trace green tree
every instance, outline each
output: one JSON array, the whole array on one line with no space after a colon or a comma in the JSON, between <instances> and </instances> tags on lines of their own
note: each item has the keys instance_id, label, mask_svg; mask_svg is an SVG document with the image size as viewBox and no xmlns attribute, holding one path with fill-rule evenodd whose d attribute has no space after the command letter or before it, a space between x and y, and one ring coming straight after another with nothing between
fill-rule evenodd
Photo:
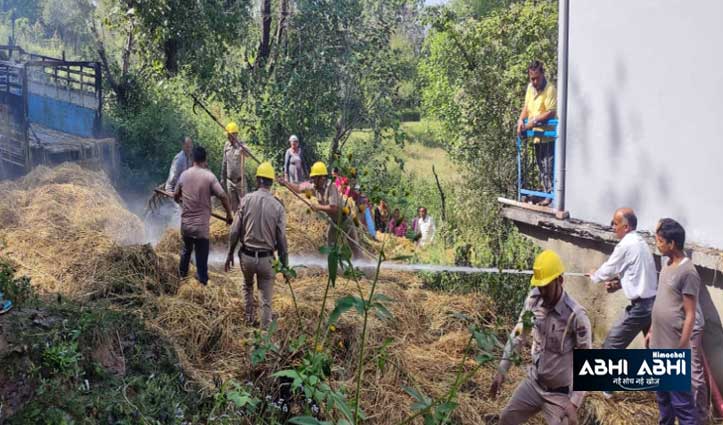
<instances>
[{"instance_id":1,"label":"green tree","mask_svg":"<svg viewBox=\"0 0 723 425\"><path fill-rule=\"evenodd\" d=\"M516 0L450 0L448 7L461 19L465 19L469 18L480 19L495 9L507 7Z\"/></svg>"},{"instance_id":2,"label":"green tree","mask_svg":"<svg viewBox=\"0 0 723 425\"><path fill-rule=\"evenodd\" d=\"M199 97L211 103L218 102L240 122L257 154L280 164L290 134L297 134L301 139L308 161L322 156L316 147L331 141L328 157L343 149L351 130L362 127L371 127L378 140L387 129L397 136L399 92L404 75L415 68L400 58L392 44L392 37L403 15L420 4L415 0L352 0L334 1L301 0L291 3L287 0L261 1L258 15L250 12L249 1L204 0L191 5L179 0L146 0L141 7L130 0L103 0L93 26L98 54L103 64L113 96L119 107L134 111L145 96L137 92L151 81L160 82L176 74L189 80L188 87L197 87Z\"/></svg>"},{"instance_id":3,"label":"green tree","mask_svg":"<svg viewBox=\"0 0 723 425\"><path fill-rule=\"evenodd\" d=\"M10 13L16 18L28 18L30 22L35 22L41 16L44 0L0 0L0 11Z\"/></svg>"},{"instance_id":4,"label":"green tree","mask_svg":"<svg viewBox=\"0 0 723 425\"><path fill-rule=\"evenodd\" d=\"M87 0L48 0L43 4L42 13L42 18L45 31L48 36L53 36L57 35L67 46L72 46L74 51L78 51L82 46L90 41L90 32L87 23L87 17L92 15L93 5Z\"/></svg>"},{"instance_id":5,"label":"green tree","mask_svg":"<svg viewBox=\"0 0 723 425\"><path fill-rule=\"evenodd\" d=\"M557 2L525 1L494 9L479 19L468 19L460 23L449 9L440 9L431 18L432 30L426 44L426 55L419 68L423 81L423 102L426 113L443 120L452 153L475 170L471 177L479 191L490 192L493 196L513 194L516 185L515 150L513 126L521 108L527 83L526 66L535 58L544 62L548 79L555 82L557 43Z\"/></svg>"},{"instance_id":6,"label":"green tree","mask_svg":"<svg viewBox=\"0 0 723 425\"><path fill-rule=\"evenodd\" d=\"M264 148L266 156L280 162L290 134L295 133L300 137L307 154L314 158L321 156L315 147L330 140L329 161L334 152L342 151L352 130L361 127L371 127L379 139L384 131L398 129L396 103L403 66L391 45L391 38L406 7L416 7L416 2L404 0L322 1L302 0L294 3L294 13L287 17L284 0L280 2L276 14L266 2L262 2L262 16L268 17L251 37L240 48L246 63L239 63L238 57L227 57L226 63L236 63L219 70L214 81L199 84L243 116L253 129L252 138Z\"/></svg>"}]
</instances>

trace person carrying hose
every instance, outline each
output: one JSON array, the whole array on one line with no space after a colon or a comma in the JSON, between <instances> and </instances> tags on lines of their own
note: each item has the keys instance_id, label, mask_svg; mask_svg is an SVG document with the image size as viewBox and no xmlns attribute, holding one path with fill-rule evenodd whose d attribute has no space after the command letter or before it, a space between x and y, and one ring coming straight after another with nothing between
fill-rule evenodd
<instances>
[{"instance_id":1,"label":"person carrying hose","mask_svg":"<svg viewBox=\"0 0 723 425\"><path fill-rule=\"evenodd\" d=\"M313 164L310 171L311 185L307 182L296 184L280 179L280 183L286 186L297 193L304 193L310 198L313 191L319 203L310 205L314 210L326 213L331 219L335 223L354 241L349 244L354 258L358 258L362 257L357 230L350 215L349 207L345 205L344 201L337 188L328 178L328 173L326 165L320 161ZM330 246L336 245L339 237L337 228L330 223L327 232L327 245Z\"/></svg>"},{"instance_id":2,"label":"person carrying hose","mask_svg":"<svg viewBox=\"0 0 723 425\"><path fill-rule=\"evenodd\" d=\"M536 257L531 280L532 289L525 302L523 311L507 342L498 370L490 389L490 396L497 397L510 366L513 353L517 352L531 331L533 339L532 350L532 364L528 371L528 375L518 386L499 418L499 425L515 425L523 423L541 410L547 424L561 425L565 424L572 425L577 424L577 409L581 406L585 393L580 391L573 391L573 349L588 349L592 347L591 325L585 309L563 290L564 267L559 255L547 249Z\"/></svg>"}]
</instances>

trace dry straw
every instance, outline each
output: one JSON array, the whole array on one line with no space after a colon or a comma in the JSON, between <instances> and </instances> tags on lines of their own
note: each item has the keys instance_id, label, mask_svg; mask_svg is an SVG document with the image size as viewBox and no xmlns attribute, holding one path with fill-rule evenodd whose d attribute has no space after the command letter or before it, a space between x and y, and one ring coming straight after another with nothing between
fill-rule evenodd
<instances>
[{"instance_id":1,"label":"dry straw","mask_svg":"<svg viewBox=\"0 0 723 425\"><path fill-rule=\"evenodd\" d=\"M212 268L209 286L203 287L192 279L179 280L176 270L181 241L177 231L167 231L156 247L127 244L142 231L140 220L127 211L104 174L85 170L73 164L51 169L40 167L18 182L0 184L3 201L0 217L12 217L1 224L5 244L4 255L19 264L43 293L60 291L83 301L110 300L114 306L137 314L173 346L190 381L208 395L214 392L220 382L229 379L254 382L266 395L277 396L278 384L270 375L276 370L292 367L300 361L300 355L288 353L289 343L315 325L327 278L321 271L305 270L292 282L300 311L295 312L290 291L281 279L276 282L273 308L279 327L273 338L282 350L280 354L270 354L266 363L252 367L250 360L255 330L245 325L241 275L237 269L230 273ZM388 306L394 317L390 321L372 317L368 331L368 346L361 402L370 424L394 424L411 414L412 399L401 389L412 385L432 397L443 397L453 383L457 368L464 356L469 334L458 312L480 325L495 327L496 315L488 298L483 294L454 295L424 290L416 275L384 271L377 290L395 300ZM513 368L498 400L489 399L486 394L496 369L492 362L479 370L460 390L452 423L469 424L497 423L495 417L525 373L523 368ZM361 332L361 318L353 311L342 316L335 330L329 330L324 345L333 358L332 385L352 391ZM583 410L584 422L611 425L627 423L654 424L657 416L652 398L638 395L612 403L593 395L587 399ZM292 254L315 253L325 240L326 224L294 198L279 192L288 212L288 236ZM372 283L364 277L358 284L341 279L331 293L332 300L349 294L368 293ZM224 245L228 227L219 221L211 230L215 244ZM391 239L392 252L407 253L415 249L403 240ZM468 360L464 370L472 370L474 363ZM543 423L539 415L530 423ZM502 338L505 328L496 328Z\"/></svg>"}]
</instances>

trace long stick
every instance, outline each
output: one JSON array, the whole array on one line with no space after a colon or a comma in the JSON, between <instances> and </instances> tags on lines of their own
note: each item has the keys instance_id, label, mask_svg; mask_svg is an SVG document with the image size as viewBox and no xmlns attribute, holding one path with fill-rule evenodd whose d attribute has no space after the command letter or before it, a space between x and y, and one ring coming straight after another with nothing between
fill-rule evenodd
<instances>
[{"instance_id":1,"label":"long stick","mask_svg":"<svg viewBox=\"0 0 723 425\"><path fill-rule=\"evenodd\" d=\"M333 219L324 213L316 212L322 217L328 221L335 229L343 234L347 240L355 245L372 258L376 256L366 249L357 241L352 238L339 226L335 223ZM205 106L196 96L191 93L187 94L194 100L195 104L199 105L219 126L225 130L224 126ZM287 185L278 183L282 186L289 190L294 196L305 204L309 208L313 209L312 204L305 199ZM247 155L258 164L262 163L243 143L239 142L239 144Z\"/></svg>"},{"instance_id":2,"label":"long stick","mask_svg":"<svg viewBox=\"0 0 723 425\"><path fill-rule=\"evenodd\" d=\"M174 199L173 194L171 194L167 192L157 188L155 188L154 191L155 192L171 199ZM225 217L213 212L211 212L211 216L225 222L227 222L227 221L226 217Z\"/></svg>"},{"instance_id":3,"label":"long stick","mask_svg":"<svg viewBox=\"0 0 723 425\"><path fill-rule=\"evenodd\" d=\"M225 132L225 127L216 117L213 113L208 110L206 106L192 93L187 93L193 100L195 105L197 105L201 107L211 119L219 125ZM247 156L248 156L258 164L262 163L258 158L254 156L252 152L242 143L238 142L241 147L244 151Z\"/></svg>"},{"instance_id":4,"label":"long stick","mask_svg":"<svg viewBox=\"0 0 723 425\"><path fill-rule=\"evenodd\" d=\"M446 199L445 195L443 191L437 174L434 165L432 165L432 169L436 182L437 187L440 194L441 200L441 207L442 221L446 221L445 199Z\"/></svg>"}]
</instances>

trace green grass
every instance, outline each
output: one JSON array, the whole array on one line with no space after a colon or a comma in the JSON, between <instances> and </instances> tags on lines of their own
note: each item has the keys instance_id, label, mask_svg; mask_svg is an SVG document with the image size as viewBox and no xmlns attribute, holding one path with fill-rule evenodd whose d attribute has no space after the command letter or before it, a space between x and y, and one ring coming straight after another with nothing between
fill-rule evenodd
<instances>
[{"instance_id":1,"label":"green grass","mask_svg":"<svg viewBox=\"0 0 723 425\"><path fill-rule=\"evenodd\" d=\"M443 147L444 143L441 123L437 121L423 119L415 122L404 122L400 125L413 142L419 144L430 147Z\"/></svg>"},{"instance_id":2,"label":"green grass","mask_svg":"<svg viewBox=\"0 0 723 425\"><path fill-rule=\"evenodd\" d=\"M441 182L454 182L458 177L457 168L444 149L444 143L440 122L423 120L416 122L404 122L401 126L407 136L402 149L390 138L384 138L382 142L385 148L379 152L385 154L393 154L403 160L405 174L433 182L432 166L433 164ZM348 144L352 145L357 142L364 142L371 139L373 133L369 130L355 130L350 136ZM389 164L395 164L391 160Z\"/></svg>"}]
</instances>

